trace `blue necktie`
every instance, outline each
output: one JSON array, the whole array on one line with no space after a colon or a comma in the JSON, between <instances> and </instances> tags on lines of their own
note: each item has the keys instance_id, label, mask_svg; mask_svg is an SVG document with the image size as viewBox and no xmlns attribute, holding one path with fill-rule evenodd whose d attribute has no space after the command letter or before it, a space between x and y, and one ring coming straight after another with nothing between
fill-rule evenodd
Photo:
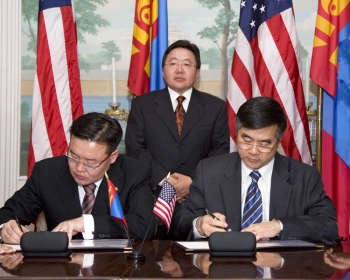
<instances>
[{"instance_id":1,"label":"blue necktie","mask_svg":"<svg viewBox=\"0 0 350 280\"><path fill-rule=\"evenodd\" d=\"M243 211L242 224L242 229L243 229L251 225L251 224L258 223L262 222L262 199L260 190L259 190L257 182L261 176L259 172L254 170L250 174L251 179L252 177L252 181L248 189L246 198Z\"/></svg>"},{"instance_id":2,"label":"blue necktie","mask_svg":"<svg viewBox=\"0 0 350 280\"><path fill-rule=\"evenodd\" d=\"M256 278L264 278L264 267L262 266L256 266L257 271L257 275Z\"/></svg>"}]
</instances>

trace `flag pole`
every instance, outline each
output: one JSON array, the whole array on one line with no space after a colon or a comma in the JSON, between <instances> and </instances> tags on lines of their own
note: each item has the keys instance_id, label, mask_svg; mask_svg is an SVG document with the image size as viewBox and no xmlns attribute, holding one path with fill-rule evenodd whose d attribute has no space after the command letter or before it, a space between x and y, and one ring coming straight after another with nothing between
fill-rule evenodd
<instances>
[{"instance_id":1,"label":"flag pole","mask_svg":"<svg viewBox=\"0 0 350 280\"><path fill-rule=\"evenodd\" d=\"M323 96L323 92L322 88L318 85L317 94L317 112L316 123L317 121L316 128L316 167L322 176L322 112Z\"/></svg>"}]
</instances>

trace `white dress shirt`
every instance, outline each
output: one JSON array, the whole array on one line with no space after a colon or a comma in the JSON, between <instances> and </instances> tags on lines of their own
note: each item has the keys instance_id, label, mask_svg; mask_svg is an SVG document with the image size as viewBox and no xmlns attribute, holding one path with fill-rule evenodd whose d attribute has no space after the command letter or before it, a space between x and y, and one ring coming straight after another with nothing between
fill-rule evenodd
<instances>
[{"instance_id":1,"label":"white dress shirt","mask_svg":"<svg viewBox=\"0 0 350 280\"><path fill-rule=\"evenodd\" d=\"M260 190L262 195L263 213L263 217L262 222L269 222L270 199L271 185L271 180L274 162L274 157L269 163L258 170L261 175L260 179L258 181L258 186ZM247 191L250 185L252 180L249 174L254 170L249 168L245 165L243 161L241 161L241 179L242 177L241 184L241 218L243 215L243 210L245 202ZM193 220L193 234L195 239L200 238L205 238L205 236L201 236L198 232L196 228L196 222L199 217L198 217ZM283 228L283 224L279 220L282 231Z\"/></svg>"},{"instance_id":2,"label":"white dress shirt","mask_svg":"<svg viewBox=\"0 0 350 280\"><path fill-rule=\"evenodd\" d=\"M84 222L84 232L82 232L83 238L86 239L93 239L94 235L94 220L92 215L90 214L84 214L82 215ZM78 185L78 189L80 202L81 206L85 195L85 191L82 185ZM103 177L101 179L96 182L95 183L96 187L94 193L95 197L97 196L98 190L102 181Z\"/></svg>"},{"instance_id":3,"label":"white dress shirt","mask_svg":"<svg viewBox=\"0 0 350 280\"><path fill-rule=\"evenodd\" d=\"M185 99L182 104L184 108L185 112L187 112L188 108L192 93L192 89L194 88L190 88L181 95L185 97ZM170 88L168 86L168 88L170 95L171 100L174 112L178 104L178 100L177 99L180 95L176 92Z\"/></svg>"},{"instance_id":4,"label":"white dress shirt","mask_svg":"<svg viewBox=\"0 0 350 280\"><path fill-rule=\"evenodd\" d=\"M273 172L274 157L269 163L258 170L261 175L260 179L258 181L258 186L260 190L262 196L263 212L262 222L268 222L269 220L270 197L272 170ZM243 217L243 212L247 191L253 179L248 175L254 170L249 168L245 165L243 161L241 161L241 176L242 180L241 185L241 217Z\"/></svg>"}]
</instances>

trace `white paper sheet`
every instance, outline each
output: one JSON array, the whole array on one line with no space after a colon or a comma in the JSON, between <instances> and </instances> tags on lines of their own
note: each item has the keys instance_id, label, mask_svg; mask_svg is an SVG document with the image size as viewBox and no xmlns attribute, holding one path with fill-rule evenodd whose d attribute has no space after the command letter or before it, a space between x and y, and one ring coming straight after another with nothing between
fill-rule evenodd
<instances>
[{"instance_id":1,"label":"white paper sheet","mask_svg":"<svg viewBox=\"0 0 350 280\"><path fill-rule=\"evenodd\" d=\"M319 246L313 243L305 241L297 240L282 240L278 241L270 240L262 240L257 242L257 247L256 245L257 250L261 249L274 248L315 248L319 247ZM174 241L173 243L178 246L187 251L209 251L209 246L208 241Z\"/></svg>"}]
</instances>

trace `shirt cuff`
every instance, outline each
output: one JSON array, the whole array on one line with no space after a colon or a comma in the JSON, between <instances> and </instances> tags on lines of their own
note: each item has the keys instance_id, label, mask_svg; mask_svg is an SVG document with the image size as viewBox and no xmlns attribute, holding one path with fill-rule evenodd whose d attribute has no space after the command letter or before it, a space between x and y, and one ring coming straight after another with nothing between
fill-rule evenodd
<instances>
[{"instance_id":1,"label":"shirt cuff","mask_svg":"<svg viewBox=\"0 0 350 280\"><path fill-rule=\"evenodd\" d=\"M84 254L82 268L88 268L93 266L94 262L94 254Z\"/></svg>"},{"instance_id":2,"label":"shirt cuff","mask_svg":"<svg viewBox=\"0 0 350 280\"><path fill-rule=\"evenodd\" d=\"M197 220L201 217L198 217L194 219L192 224L193 226L193 235L194 239L202 238L206 238L206 236L204 236L200 235L196 227L196 224Z\"/></svg>"},{"instance_id":3,"label":"shirt cuff","mask_svg":"<svg viewBox=\"0 0 350 280\"><path fill-rule=\"evenodd\" d=\"M83 238L86 239L93 239L94 237L94 219L92 215L90 214L83 214L82 217L83 217L84 227L84 232L82 232Z\"/></svg>"},{"instance_id":4,"label":"shirt cuff","mask_svg":"<svg viewBox=\"0 0 350 280\"><path fill-rule=\"evenodd\" d=\"M278 220L280 224L281 232L283 229L283 223L279 220Z\"/></svg>"}]
</instances>

